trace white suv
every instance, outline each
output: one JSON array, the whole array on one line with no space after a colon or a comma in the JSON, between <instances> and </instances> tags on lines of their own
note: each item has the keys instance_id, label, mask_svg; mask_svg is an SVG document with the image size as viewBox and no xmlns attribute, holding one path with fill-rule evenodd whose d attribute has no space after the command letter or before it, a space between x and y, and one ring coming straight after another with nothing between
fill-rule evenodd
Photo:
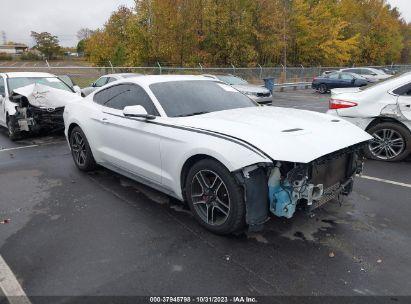
<instances>
[{"instance_id":1,"label":"white suv","mask_svg":"<svg viewBox=\"0 0 411 304\"><path fill-rule=\"evenodd\" d=\"M330 110L327 113L343 118L351 122L369 132L375 139L369 143L366 153L369 158L387 161L398 161L403 160L411 153L411 72L362 88L331 90L331 97L329 105Z\"/></svg>"}]
</instances>

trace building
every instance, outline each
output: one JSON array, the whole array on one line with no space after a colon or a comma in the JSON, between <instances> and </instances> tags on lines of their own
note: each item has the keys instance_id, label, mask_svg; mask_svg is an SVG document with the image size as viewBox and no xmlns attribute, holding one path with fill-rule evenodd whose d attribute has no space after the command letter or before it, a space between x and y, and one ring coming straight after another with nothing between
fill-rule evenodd
<instances>
[{"instance_id":1,"label":"building","mask_svg":"<svg viewBox=\"0 0 411 304\"><path fill-rule=\"evenodd\" d=\"M28 46L24 44L12 44L8 45L0 45L0 53L11 55L13 56L20 55L27 51L28 50Z\"/></svg>"}]
</instances>

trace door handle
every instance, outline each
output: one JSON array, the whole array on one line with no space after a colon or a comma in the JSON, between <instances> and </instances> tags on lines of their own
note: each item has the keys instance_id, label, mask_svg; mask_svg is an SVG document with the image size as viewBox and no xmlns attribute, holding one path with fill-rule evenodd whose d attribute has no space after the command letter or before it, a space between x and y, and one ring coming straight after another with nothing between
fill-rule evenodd
<instances>
[{"instance_id":1,"label":"door handle","mask_svg":"<svg viewBox=\"0 0 411 304\"><path fill-rule=\"evenodd\" d=\"M103 124L107 124L109 121L109 119L104 117L104 118L101 119L101 121Z\"/></svg>"}]
</instances>

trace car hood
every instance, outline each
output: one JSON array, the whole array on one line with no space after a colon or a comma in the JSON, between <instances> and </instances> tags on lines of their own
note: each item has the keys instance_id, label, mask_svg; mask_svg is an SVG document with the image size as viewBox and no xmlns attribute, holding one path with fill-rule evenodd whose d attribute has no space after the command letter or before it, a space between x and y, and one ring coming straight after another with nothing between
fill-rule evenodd
<instances>
[{"instance_id":1,"label":"car hood","mask_svg":"<svg viewBox=\"0 0 411 304\"><path fill-rule=\"evenodd\" d=\"M344 120L337 119L332 116L315 112L294 109L273 107L250 107L216 112L194 116L168 119L176 125L212 131L240 139L258 148L275 160L302 163L307 163L325 155L355 144L370 140L372 137L356 126Z\"/></svg>"},{"instance_id":2,"label":"car hood","mask_svg":"<svg viewBox=\"0 0 411 304\"><path fill-rule=\"evenodd\" d=\"M247 84L249 85L233 85L231 86L241 92L245 92L260 93L269 93L270 91L264 87L260 87L262 86Z\"/></svg>"},{"instance_id":3,"label":"car hood","mask_svg":"<svg viewBox=\"0 0 411 304\"><path fill-rule=\"evenodd\" d=\"M13 93L21 95L26 97L31 105L35 107L42 108L51 108L55 109L56 108L63 107L74 100L81 98L76 93L70 92L64 90L53 88L52 87L36 83L23 87L14 90Z\"/></svg>"}]
</instances>

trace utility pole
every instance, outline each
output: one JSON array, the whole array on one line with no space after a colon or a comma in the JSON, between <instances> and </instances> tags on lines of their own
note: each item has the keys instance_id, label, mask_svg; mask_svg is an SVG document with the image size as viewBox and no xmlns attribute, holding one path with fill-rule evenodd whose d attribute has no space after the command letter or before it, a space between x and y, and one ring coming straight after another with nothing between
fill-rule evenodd
<instances>
[{"instance_id":1,"label":"utility pole","mask_svg":"<svg viewBox=\"0 0 411 304\"><path fill-rule=\"evenodd\" d=\"M2 39L4 46L7 42L6 32L5 31L1 31L1 32Z\"/></svg>"}]
</instances>

